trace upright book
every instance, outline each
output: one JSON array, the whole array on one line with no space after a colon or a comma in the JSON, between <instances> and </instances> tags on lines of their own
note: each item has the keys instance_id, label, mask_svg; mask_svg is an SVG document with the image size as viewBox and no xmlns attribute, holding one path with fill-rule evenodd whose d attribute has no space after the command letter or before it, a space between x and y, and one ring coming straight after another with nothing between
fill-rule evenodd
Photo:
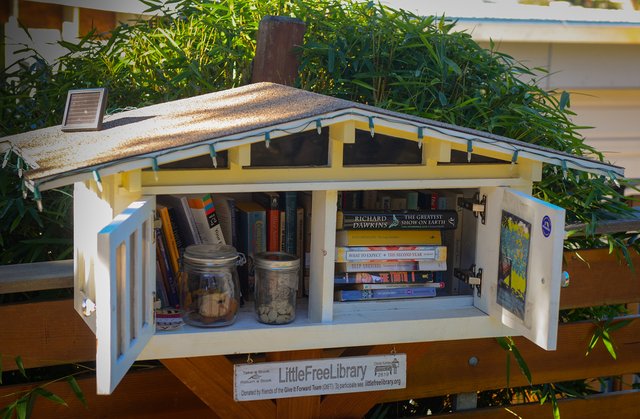
<instances>
[{"instance_id":1,"label":"upright book","mask_svg":"<svg viewBox=\"0 0 640 419\"><path fill-rule=\"evenodd\" d=\"M424 259L438 261L446 261L446 246L429 245L423 246L374 246L362 247L356 246L352 247L344 246L336 246L335 262L356 262L379 261L393 261L410 260L414 261Z\"/></svg>"},{"instance_id":2,"label":"upright book","mask_svg":"<svg viewBox=\"0 0 640 419\"><path fill-rule=\"evenodd\" d=\"M194 218L197 229L203 244L226 244L224 236L211 195L212 194L205 194L203 195L189 195L188 200L189 206Z\"/></svg>"},{"instance_id":3,"label":"upright book","mask_svg":"<svg viewBox=\"0 0 640 419\"><path fill-rule=\"evenodd\" d=\"M248 201L246 202L236 202L238 228L238 251L245 254L247 262L245 265L240 267L239 271L241 282L241 289L245 300L248 299L253 293L255 281L255 271L254 258L256 254L266 251L266 216L265 209L260 205L255 202Z\"/></svg>"},{"instance_id":4,"label":"upright book","mask_svg":"<svg viewBox=\"0 0 640 419\"><path fill-rule=\"evenodd\" d=\"M280 194L276 192L257 192L252 194L252 199L265 208L267 227L267 251L280 251Z\"/></svg>"},{"instance_id":5,"label":"upright book","mask_svg":"<svg viewBox=\"0 0 640 419\"><path fill-rule=\"evenodd\" d=\"M373 289L361 290L339 290L334 293L336 301L362 301L371 300L394 299L430 297L434 297L436 294L436 288L432 287L421 287L417 288L413 287L401 287L399 288Z\"/></svg>"},{"instance_id":6,"label":"upright book","mask_svg":"<svg viewBox=\"0 0 640 419\"><path fill-rule=\"evenodd\" d=\"M456 228L458 219L458 213L454 210L439 210L399 211L353 211L343 210L337 212L337 228L348 230L387 229L452 229Z\"/></svg>"},{"instance_id":7,"label":"upright book","mask_svg":"<svg viewBox=\"0 0 640 419\"><path fill-rule=\"evenodd\" d=\"M172 209L175 216L175 220L177 224L184 247L194 244L200 244L201 242L200 238L193 215L189 206L188 199L186 196L170 195L158 195L156 199L157 203L164 205L169 208L170 216Z\"/></svg>"},{"instance_id":8,"label":"upright book","mask_svg":"<svg viewBox=\"0 0 640 419\"><path fill-rule=\"evenodd\" d=\"M296 255L297 251L296 249L297 245L297 192L295 191L280 192L280 210L285 212L284 227L284 243L283 247L285 252Z\"/></svg>"}]
</instances>

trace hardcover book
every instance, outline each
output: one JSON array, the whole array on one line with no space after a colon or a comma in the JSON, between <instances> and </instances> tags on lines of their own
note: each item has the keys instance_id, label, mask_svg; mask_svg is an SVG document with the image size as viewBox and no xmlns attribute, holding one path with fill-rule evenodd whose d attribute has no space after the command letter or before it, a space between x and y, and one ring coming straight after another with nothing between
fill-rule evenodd
<instances>
[{"instance_id":1,"label":"hardcover book","mask_svg":"<svg viewBox=\"0 0 640 419\"><path fill-rule=\"evenodd\" d=\"M393 299L411 298L434 297L436 294L436 288L432 287L421 287L417 288L411 287L402 287L398 288L377 289L359 290L339 290L335 292L335 300L340 301L363 301L370 300Z\"/></svg>"},{"instance_id":2,"label":"hardcover book","mask_svg":"<svg viewBox=\"0 0 640 419\"><path fill-rule=\"evenodd\" d=\"M396 211L350 211L345 210L337 212L337 229L354 230L379 229L456 229L458 220L458 213L454 210Z\"/></svg>"},{"instance_id":3,"label":"hardcover book","mask_svg":"<svg viewBox=\"0 0 640 419\"><path fill-rule=\"evenodd\" d=\"M246 257L247 263L239 268L238 271L240 276L242 293L245 299L250 298L253 292L255 281L255 273L254 256L259 253L266 251L266 214L264 208L255 202L236 202L238 228L238 251L243 253Z\"/></svg>"},{"instance_id":4,"label":"hardcover book","mask_svg":"<svg viewBox=\"0 0 640 419\"><path fill-rule=\"evenodd\" d=\"M413 261L395 261L351 262L343 262L334 264L336 272L370 272L407 271L447 271L447 265L446 261L423 260Z\"/></svg>"},{"instance_id":5,"label":"hardcover book","mask_svg":"<svg viewBox=\"0 0 640 419\"><path fill-rule=\"evenodd\" d=\"M257 192L252 194L252 199L263 207L264 207L266 212L267 232L267 251L280 251L280 197L279 193L273 192Z\"/></svg>"},{"instance_id":6,"label":"hardcover book","mask_svg":"<svg viewBox=\"0 0 640 419\"><path fill-rule=\"evenodd\" d=\"M395 284L422 283L432 282L435 278L434 272L430 271L392 271L388 272L354 272L336 273L334 277L334 284L355 284L372 283Z\"/></svg>"},{"instance_id":7,"label":"hardcover book","mask_svg":"<svg viewBox=\"0 0 640 419\"><path fill-rule=\"evenodd\" d=\"M338 230L336 233L336 245L341 246L385 246L392 245L396 246L401 245L438 245L442 244L442 233L438 230L419 230Z\"/></svg>"},{"instance_id":8,"label":"hardcover book","mask_svg":"<svg viewBox=\"0 0 640 419\"><path fill-rule=\"evenodd\" d=\"M200 244L201 240L197 229L193 215L189 206L188 200L186 196L170 195L158 195L156 199L158 203L164 205L169 208L170 216L172 211L173 211L183 246L186 247L193 244Z\"/></svg>"},{"instance_id":9,"label":"hardcover book","mask_svg":"<svg viewBox=\"0 0 640 419\"><path fill-rule=\"evenodd\" d=\"M446 261L446 246L429 245L423 246L357 246L353 247L341 246L336 247L335 262L342 262L393 261L406 260L410 260L414 261L424 259L438 261Z\"/></svg>"},{"instance_id":10,"label":"hardcover book","mask_svg":"<svg viewBox=\"0 0 640 419\"><path fill-rule=\"evenodd\" d=\"M283 247L285 252L296 256L297 236L297 192L295 191L280 192L280 210L285 212L284 241Z\"/></svg>"}]
</instances>

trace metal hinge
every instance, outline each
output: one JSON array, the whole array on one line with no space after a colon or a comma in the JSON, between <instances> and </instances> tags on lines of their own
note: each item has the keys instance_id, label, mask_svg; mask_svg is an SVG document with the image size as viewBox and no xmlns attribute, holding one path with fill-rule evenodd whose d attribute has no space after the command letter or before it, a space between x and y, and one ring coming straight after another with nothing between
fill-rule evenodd
<instances>
[{"instance_id":1,"label":"metal hinge","mask_svg":"<svg viewBox=\"0 0 640 419\"><path fill-rule=\"evenodd\" d=\"M458 198L457 205L465 209L472 211L475 217L481 216L480 217L482 225L486 224L486 220L485 216L487 199L486 195L482 195L482 200L479 196L479 193L475 193L474 198Z\"/></svg>"},{"instance_id":2,"label":"metal hinge","mask_svg":"<svg viewBox=\"0 0 640 419\"><path fill-rule=\"evenodd\" d=\"M483 271L481 267L476 270L475 264L472 264L470 268L466 270L455 268L454 271L454 276L458 279L466 283L476 290L478 298L481 296L481 291L482 275Z\"/></svg>"}]
</instances>

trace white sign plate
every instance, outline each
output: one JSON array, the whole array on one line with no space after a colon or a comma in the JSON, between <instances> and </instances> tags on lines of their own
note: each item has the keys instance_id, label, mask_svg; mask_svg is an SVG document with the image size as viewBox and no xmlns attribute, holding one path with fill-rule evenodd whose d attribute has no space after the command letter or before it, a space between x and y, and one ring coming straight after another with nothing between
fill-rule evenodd
<instances>
[{"instance_id":1,"label":"white sign plate","mask_svg":"<svg viewBox=\"0 0 640 419\"><path fill-rule=\"evenodd\" d=\"M306 360L285 362L239 364L234 366L234 400L244 401L342 393L348 393L406 388L406 354L398 354Z\"/></svg>"}]
</instances>

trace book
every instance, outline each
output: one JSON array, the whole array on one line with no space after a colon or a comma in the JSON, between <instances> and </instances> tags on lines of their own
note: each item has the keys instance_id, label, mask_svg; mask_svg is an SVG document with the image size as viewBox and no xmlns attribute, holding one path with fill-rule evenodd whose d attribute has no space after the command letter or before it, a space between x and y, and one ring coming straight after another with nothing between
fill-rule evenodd
<instances>
[{"instance_id":1,"label":"book","mask_svg":"<svg viewBox=\"0 0 640 419\"><path fill-rule=\"evenodd\" d=\"M158 195L156 199L157 202L168 207L171 217L171 212L173 212L178 229L180 232L181 241L184 247L194 244L200 244L201 240L196 226L194 218L189 206L188 200L186 196L170 195Z\"/></svg>"},{"instance_id":2,"label":"book","mask_svg":"<svg viewBox=\"0 0 640 419\"><path fill-rule=\"evenodd\" d=\"M409 288L428 288L443 289L445 286L445 282L426 282L424 283L361 283L349 285L349 289L360 290L386 289Z\"/></svg>"},{"instance_id":3,"label":"book","mask_svg":"<svg viewBox=\"0 0 640 419\"><path fill-rule=\"evenodd\" d=\"M334 292L335 300L340 301L363 301L370 300L393 299L428 297L434 297L436 294L436 288L430 287L421 287L417 288L409 287L401 287L397 288L376 289L360 290L339 290Z\"/></svg>"},{"instance_id":4,"label":"book","mask_svg":"<svg viewBox=\"0 0 640 419\"><path fill-rule=\"evenodd\" d=\"M296 213L298 208L297 201L297 192L293 191L280 192L280 210L285 211L284 244L283 248L285 252L294 255L296 254L297 234L296 232L297 228L297 217Z\"/></svg>"},{"instance_id":5,"label":"book","mask_svg":"<svg viewBox=\"0 0 640 419\"><path fill-rule=\"evenodd\" d=\"M280 195L275 192L257 192L252 194L252 199L265 208L267 225L267 251L280 251Z\"/></svg>"},{"instance_id":6,"label":"book","mask_svg":"<svg viewBox=\"0 0 640 419\"><path fill-rule=\"evenodd\" d=\"M438 245L442 244L442 236L440 230L421 230L414 229L410 230L338 230L336 233L336 245L341 246L374 246L397 245Z\"/></svg>"},{"instance_id":7,"label":"book","mask_svg":"<svg viewBox=\"0 0 640 419\"><path fill-rule=\"evenodd\" d=\"M335 258L335 262L350 262L381 261L418 260L423 259L439 261L446 261L446 246L430 245L422 246L354 246L350 247L346 246L336 246Z\"/></svg>"},{"instance_id":8,"label":"book","mask_svg":"<svg viewBox=\"0 0 640 419\"><path fill-rule=\"evenodd\" d=\"M194 218L197 229L203 244L226 244L224 236L211 195L210 193L203 195L189 195L188 200L189 206Z\"/></svg>"},{"instance_id":9,"label":"book","mask_svg":"<svg viewBox=\"0 0 640 419\"><path fill-rule=\"evenodd\" d=\"M285 252L285 241L286 241L285 237L286 221L285 223L286 217L286 213L284 210L280 210L279 214L280 216L279 220L280 230L279 235L280 251Z\"/></svg>"},{"instance_id":10,"label":"book","mask_svg":"<svg viewBox=\"0 0 640 419\"><path fill-rule=\"evenodd\" d=\"M310 251L311 247L311 225L312 203L312 194L309 192L300 192L299 199L304 210L304 237L303 241L304 257L301 266L303 266L303 295L308 295L310 274L310 261L311 255Z\"/></svg>"},{"instance_id":11,"label":"book","mask_svg":"<svg viewBox=\"0 0 640 419\"><path fill-rule=\"evenodd\" d=\"M169 207L161 204L157 204L156 209L158 213L161 224L162 234L165 244L169 262L170 270L177 275L180 269L179 264L180 254L179 254L177 237L180 238L175 234L178 227L172 225L171 216L169 212Z\"/></svg>"},{"instance_id":12,"label":"book","mask_svg":"<svg viewBox=\"0 0 640 419\"><path fill-rule=\"evenodd\" d=\"M361 262L343 262L335 264L335 271L343 273L346 272L371 272L410 271L447 271L447 261L421 260L417 261L395 261L391 262L387 261Z\"/></svg>"},{"instance_id":13,"label":"book","mask_svg":"<svg viewBox=\"0 0 640 419\"><path fill-rule=\"evenodd\" d=\"M454 210L386 211L349 211L343 210L337 212L337 229L358 229L362 230L369 229L455 229L458 221L458 213Z\"/></svg>"},{"instance_id":14,"label":"book","mask_svg":"<svg viewBox=\"0 0 640 419\"><path fill-rule=\"evenodd\" d=\"M156 258L159 263L160 272L164 286L165 292L167 296L166 300L166 304L175 307L179 305L179 295L177 277L172 268L169 255L166 247L166 243L162 228L160 227L155 227L156 247Z\"/></svg>"},{"instance_id":15,"label":"book","mask_svg":"<svg viewBox=\"0 0 640 419\"><path fill-rule=\"evenodd\" d=\"M216 215L217 215L220 226L221 226L225 244L230 244L236 247L237 245L237 235L235 202L234 198L226 195L216 194L211 194L212 201L214 205Z\"/></svg>"},{"instance_id":16,"label":"book","mask_svg":"<svg viewBox=\"0 0 640 419\"><path fill-rule=\"evenodd\" d=\"M304 268L303 270L305 253L304 250L304 208L300 206L296 211L296 255L300 262L299 277L299 281L297 293L298 293L298 297L302 297L304 294Z\"/></svg>"},{"instance_id":17,"label":"book","mask_svg":"<svg viewBox=\"0 0 640 419\"><path fill-rule=\"evenodd\" d=\"M237 215L238 245L237 250L245 255L247 263L238 269L241 285L241 291L245 299L249 299L253 293L255 282L255 269L254 258L256 254L266 251L266 213L264 208L256 202L250 201L245 202L236 202Z\"/></svg>"},{"instance_id":18,"label":"book","mask_svg":"<svg viewBox=\"0 0 640 419\"><path fill-rule=\"evenodd\" d=\"M383 272L377 271L372 272L353 272L335 273L334 280L334 284L353 284L372 283L395 284L422 283L426 283L434 281L436 274L432 271L387 271Z\"/></svg>"}]
</instances>

